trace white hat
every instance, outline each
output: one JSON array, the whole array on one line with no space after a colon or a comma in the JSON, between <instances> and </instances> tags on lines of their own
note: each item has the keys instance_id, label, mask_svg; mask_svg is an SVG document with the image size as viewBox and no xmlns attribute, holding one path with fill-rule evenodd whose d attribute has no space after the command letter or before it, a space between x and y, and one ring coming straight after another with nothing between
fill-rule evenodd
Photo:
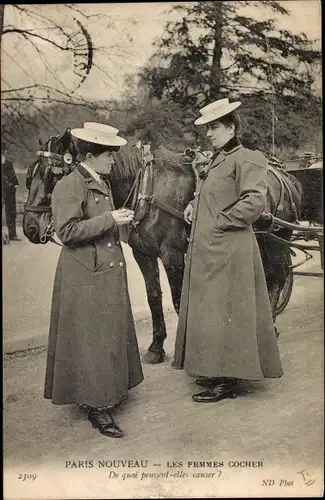
<instances>
[{"instance_id":1,"label":"white hat","mask_svg":"<svg viewBox=\"0 0 325 500\"><path fill-rule=\"evenodd\" d=\"M118 133L118 129L104 124L93 122L84 122L84 128L80 128L72 129L71 134L75 137L89 142L107 146L122 146L127 144L127 140L117 135Z\"/></svg>"},{"instance_id":2,"label":"white hat","mask_svg":"<svg viewBox=\"0 0 325 500\"><path fill-rule=\"evenodd\" d=\"M201 116L195 120L194 125L202 125L216 120L230 113L236 109L241 105L241 101L232 102L234 103L229 103L229 99L227 98L215 101L200 109Z\"/></svg>"}]
</instances>

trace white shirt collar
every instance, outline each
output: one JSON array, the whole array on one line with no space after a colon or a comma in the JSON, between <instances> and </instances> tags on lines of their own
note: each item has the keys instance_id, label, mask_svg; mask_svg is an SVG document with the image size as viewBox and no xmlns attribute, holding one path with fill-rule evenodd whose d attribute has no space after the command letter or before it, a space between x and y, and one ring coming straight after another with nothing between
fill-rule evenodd
<instances>
[{"instance_id":1,"label":"white shirt collar","mask_svg":"<svg viewBox=\"0 0 325 500\"><path fill-rule=\"evenodd\" d=\"M104 183L100 177L100 175L93 169L89 166L82 162L79 163L91 174L91 176L100 184L104 184Z\"/></svg>"}]
</instances>

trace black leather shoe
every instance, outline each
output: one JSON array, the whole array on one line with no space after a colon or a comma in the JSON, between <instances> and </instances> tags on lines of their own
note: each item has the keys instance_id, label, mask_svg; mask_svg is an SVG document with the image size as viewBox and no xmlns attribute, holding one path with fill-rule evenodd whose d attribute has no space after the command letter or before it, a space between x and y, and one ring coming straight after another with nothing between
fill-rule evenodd
<instances>
[{"instance_id":1,"label":"black leather shoe","mask_svg":"<svg viewBox=\"0 0 325 500\"><path fill-rule=\"evenodd\" d=\"M123 436L123 431L117 426L112 417L107 410L99 410L95 408L90 408L88 415L88 419L92 424L93 427L98 429L100 433L108 437L119 438Z\"/></svg>"},{"instance_id":2,"label":"black leather shoe","mask_svg":"<svg viewBox=\"0 0 325 500\"><path fill-rule=\"evenodd\" d=\"M209 389L200 393L193 395L192 398L195 402L204 403L209 403L221 401L222 399L229 398L236 398L237 396L236 387L233 383L229 384L225 383L219 385L212 389Z\"/></svg>"},{"instance_id":3,"label":"black leather shoe","mask_svg":"<svg viewBox=\"0 0 325 500\"><path fill-rule=\"evenodd\" d=\"M207 378L203 377L201 378L196 380L195 383L200 386L205 387L211 388L216 386L223 382L223 379L221 378L216 377L212 378Z\"/></svg>"}]
</instances>

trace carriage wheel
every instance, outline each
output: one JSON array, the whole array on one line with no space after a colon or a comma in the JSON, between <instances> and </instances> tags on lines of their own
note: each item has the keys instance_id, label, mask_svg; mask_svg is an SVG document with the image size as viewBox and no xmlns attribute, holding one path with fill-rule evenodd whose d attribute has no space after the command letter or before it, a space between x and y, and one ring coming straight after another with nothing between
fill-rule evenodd
<instances>
[{"instance_id":1,"label":"carriage wheel","mask_svg":"<svg viewBox=\"0 0 325 500\"><path fill-rule=\"evenodd\" d=\"M279 297L275 312L277 316L278 315L283 312L286 307L288 304L292 293L294 278L293 270L291 266L292 265L292 261L291 256L289 253L286 258L286 264L288 267L288 274L283 288Z\"/></svg>"}]
</instances>

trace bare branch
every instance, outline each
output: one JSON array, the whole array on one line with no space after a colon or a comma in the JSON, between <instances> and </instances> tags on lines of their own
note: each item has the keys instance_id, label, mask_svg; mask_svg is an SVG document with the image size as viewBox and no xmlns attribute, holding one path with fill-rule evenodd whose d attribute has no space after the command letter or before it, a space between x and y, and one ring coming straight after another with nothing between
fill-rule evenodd
<instances>
[{"instance_id":1,"label":"bare branch","mask_svg":"<svg viewBox=\"0 0 325 500\"><path fill-rule=\"evenodd\" d=\"M38 34L33 32L29 30L14 28L12 29L5 29L3 30L3 34L10 33L14 33L19 34L23 36L27 39L29 38L27 37L32 37L40 39L64 51L71 51L71 48L67 46L63 46L55 42L49 38Z\"/></svg>"},{"instance_id":2,"label":"bare branch","mask_svg":"<svg viewBox=\"0 0 325 500\"><path fill-rule=\"evenodd\" d=\"M108 110L107 106L100 106L94 103L88 102L82 103L84 102L76 102L63 100L54 98L46 99L50 103L60 103L68 105L80 107L80 106L92 109L97 108L95 109L107 111ZM27 98L21 97L6 97L1 99L2 102L8 102L12 101L23 102L27 102L31 103L37 101L43 101L43 103L45 99L42 97L31 97Z\"/></svg>"},{"instance_id":3,"label":"bare branch","mask_svg":"<svg viewBox=\"0 0 325 500\"><path fill-rule=\"evenodd\" d=\"M52 26L56 29L63 35L68 38L70 37L70 34L68 33L52 19L39 13L40 12L35 12L29 8L23 7L21 5L13 4L11 5L26 15L38 20L45 21L45 24L49 23Z\"/></svg>"},{"instance_id":4,"label":"bare branch","mask_svg":"<svg viewBox=\"0 0 325 500\"><path fill-rule=\"evenodd\" d=\"M105 18L105 15L103 14L86 14L80 10L74 5L76 4L63 4L65 7L77 13L78 13L87 19L92 19L92 18L96 19L100 19Z\"/></svg>"}]
</instances>

